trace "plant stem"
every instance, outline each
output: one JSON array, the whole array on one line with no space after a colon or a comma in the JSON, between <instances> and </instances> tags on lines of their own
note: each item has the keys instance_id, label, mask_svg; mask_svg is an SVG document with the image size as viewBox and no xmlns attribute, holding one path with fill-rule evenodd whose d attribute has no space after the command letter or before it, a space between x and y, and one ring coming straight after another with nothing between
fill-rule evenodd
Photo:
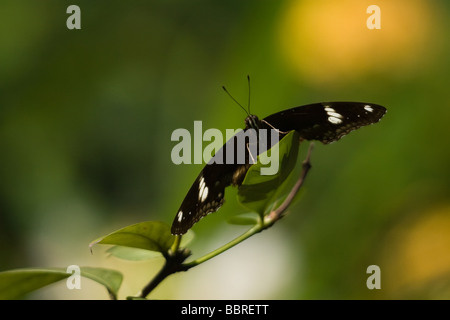
<instances>
[{"instance_id":1,"label":"plant stem","mask_svg":"<svg viewBox=\"0 0 450 320\"><path fill-rule=\"evenodd\" d=\"M169 254L174 254L178 251L181 241L182 235L176 235L175 238L174 242L171 247L169 251Z\"/></svg>"},{"instance_id":2,"label":"plant stem","mask_svg":"<svg viewBox=\"0 0 450 320\"><path fill-rule=\"evenodd\" d=\"M138 296L144 298L160 283L167 277L172 274L181 271L185 271L188 269L184 267L183 262L190 255L190 251L187 249L181 250L177 249L177 251L169 254L165 256L165 262L162 268L154 278L143 288L141 292Z\"/></svg>"},{"instance_id":3,"label":"plant stem","mask_svg":"<svg viewBox=\"0 0 450 320\"><path fill-rule=\"evenodd\" d=\"M188 269L194 267L209 260L214 257L222 253L231 248L250 237L259 232L264 230L264 226L261 222L251 228L241 235L219 248L199 258L188 263L182 264Z\"/></svg>"}]
</instances>

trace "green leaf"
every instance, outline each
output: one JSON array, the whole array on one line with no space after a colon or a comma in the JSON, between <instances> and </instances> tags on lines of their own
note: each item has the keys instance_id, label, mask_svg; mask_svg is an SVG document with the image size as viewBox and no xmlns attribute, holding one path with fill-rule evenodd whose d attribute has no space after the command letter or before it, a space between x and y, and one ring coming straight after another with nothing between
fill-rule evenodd
<instances>
[{"instance_id":1,"label":"green leaf","mask_svg":"<svg viewBox=\"0 0 450 320\"><path fill-rule=\"evenodd\" d=\"M269 150L258 156L258 162L250 167L243 182L238 191L238 201L249 209L261 215L263 215L273 203L279 195L279 188L287 178L294 168L297 163L297 159L299 147L299 134L295 131L291 131L277 144ZM267 166L261 163L266 163L267 156L268 152L278 152L279 156L279 165L278 172L273 175L261 175L261 169Z\"/></svg>"},{"instance_id":2,"label":"green leaf","mask_svg":"<svg viewBox=\"0 0 450 320\"><path fill-rule=\"evenodd\" d=\"M13 299L18 299L22 298L27 294L43 287L70 277L73 273L67 273L65 269L61 268L47 268L43 269L39 268L24 268L0 272L0 300ZM116 297L122 281L122 274L118 271L100 268L84 267L80 267L81 275L82 276L89 278L105 286L108 291L112 296Z\"/></svg>"},{"instance_id":3,"label":"green leaf","mask_svg":"<svg viewBox=\"0 0 450 320\"><path fill-rule=\"evenodd\" d=\"M157 257L161 257L160 253L155 251L151 251L144 249L130 247L120 246L116 245L108 249L106 252L112 256L123 260L134 261L140 261L152 259ZM194 237L194 233L192 230L188 230L188 232L182 236L180 247L186 247L189 242L191 242Z\"/></svg>"},{"instance_id":4,"label":"green leaf","mask_svg":"<svg viewBox=\"0 0 450 320\"><path fill-rule=\"evenodd\" d=\"M103 285L108 291L112 298L117 299L117 294L120 287L123 279L123 274L117 271L109 269L92 267L81 267L81 275L85 277L95 281L98 283Z\"/></svg>"},{"instance_id":5,"label":"green leaf","mask_svg":"<svg viewBox=\"0 0 450 320\"><path fill-rule=\"evenodd\" d=\"M195 235L194 231L190 230L189 230L182 236L181 240L180 247L187 247L188 244L194 239Z\"/></svg>"},{"instance_id":6,"label":"green leaf","mask_svg":"<svg viewBox=\"0 0 450 320\"><path fill-rule=\"evenodd\" d=\"M253 213L244 213L242 214L236 215L232 217L228 220L228 223L236 225L256 225L259 221L259 216L258 216Z\"/></svg>"},{"instance_id":7,"label":"green leaf","mask_svg":"<svg viewBox=\"0 0 450 320\"><path fill-rule=\"evenodd\" d=\"M160 252L164 254L169 250L176 237L171 234L169 225L162 222L156 221L147 221L122 228L94 241L89 245L91 248L96 244L109 244L142 249Z\"/></svg>"},{"instance_id":8,"label":"green leaf","mask_svg":"<svg viewBox=\"0 0 450 320\"><path fill-rule=\"evenodd\" d=\"M14 270L0 272L0 300L17 299L21 298L28 293L45 286L59 281L72 275L65 272L65 270L59 269L16 269Z\"/></svg>"},{"instance_id":9,"label":"green leaf","mask_svg":"<svg viewBox=\"0 0 450 320\"><path fill-rule=\"evenodd\" d=\"M120 246L114 246L105 251L112 256L123 260L134 261L139 261L148 260L157 257L161 257L161 254L159 252L136 248Z\"/></svg>"}]
</instances>

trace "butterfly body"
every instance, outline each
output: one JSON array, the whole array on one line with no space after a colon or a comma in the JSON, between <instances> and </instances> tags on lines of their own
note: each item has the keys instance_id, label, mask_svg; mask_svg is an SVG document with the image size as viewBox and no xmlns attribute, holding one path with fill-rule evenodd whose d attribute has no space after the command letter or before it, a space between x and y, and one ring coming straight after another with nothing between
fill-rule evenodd
<instances>
[{"instance_id":1,"label":"butterfly body","mask_svg":"<svg viewBox=\"0 0 450 320\"><path fill-rule=\"evenodd\" d=\"M375 104L352 102L328 102L311 104L285 110L271 115L261 120L256 115L249 115L245 120L246 128L235 135L217 152L200 173L189 190L174 219L171 230L172 234L179 235L183 234L202 218L208 214L217 211L222 205L224 201L225 188L231 185L239 187L255 159L263 150L257 149L256 154L252 154L248 145L243 162L237 161L237 155L238 141L245 135L251 137L255 135L257 140L261 139L258 134L259 129L273 129L277 131L279 140L290 131L295 130L299 133L301 140L317 140L327 144L338 140L350 132L364 126L378 122L387 110L383 107ZM270 148L276 142L269 135L264 143ZM230 153L234 161L224 161L230 158Z\"/></svg>"}]
</instances>

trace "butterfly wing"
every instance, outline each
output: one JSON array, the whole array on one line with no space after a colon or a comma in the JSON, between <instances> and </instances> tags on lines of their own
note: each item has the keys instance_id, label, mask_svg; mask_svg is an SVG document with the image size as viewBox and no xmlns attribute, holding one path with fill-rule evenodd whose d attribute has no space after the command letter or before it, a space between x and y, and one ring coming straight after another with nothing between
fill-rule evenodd
<instances>
[{"instance_id":1,"label":"butterfly wing","mask_svg":"<svg viewBox=\"0 0 450 320\"><path fill-rule=\"evenodd\" d=\"M173 221L171 230L172 234L183 234L202 218L208 214L216 211L220 208L224 201L225 188L230 185L240 185L248 168L248 153L244 149L245 154L244 163L239 165L237 158L238 139L245 134L246 129L235 134L214 156L202 170L188 192L179 209ZM227 150L233 150L232 155L230 151L227 157ZM232 159L227 158L232 157Z\"/></svg>"},{"instance_id":2,"label":"butterfly wing","mask_svg":"<svg viewBox=\"0 0 450 320\"><path fill-rule=\"evenodd\" d=\"M264 118L263 121L267 123L272 127L276 128L284 132L295 130L299 132L301 138L308 140L317 140L327 144L338 140L345 135L352 131L364 126L378 122L386 112L385 108L379 105L366 103L352 102L326 102L301 106L276 113Z\"/></svg>"},{"instance_id":3,"label":"butterfly wing","mask_svg":"<svg viewBox=\"0 0 450 320\"><path fill-rule=\"evenodd\" d=\"M184 200L181 205L179 210L173 221L171 230L172 234L183 234L203 217L210 213L218 210L224 202L224 197L225 187L231 184L227 176L229 175L223 175L223 169L226 169L226 165L213 164L211 165L206 165L205 167L200 173L188 192Z\"/></svg>"}]
</instances>

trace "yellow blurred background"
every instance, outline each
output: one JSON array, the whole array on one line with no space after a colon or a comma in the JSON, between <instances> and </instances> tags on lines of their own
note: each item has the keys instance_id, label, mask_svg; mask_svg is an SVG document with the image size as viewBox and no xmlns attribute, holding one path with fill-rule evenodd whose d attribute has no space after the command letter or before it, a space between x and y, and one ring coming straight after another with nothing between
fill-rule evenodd
<instances>
[{"instance_id":1,"label":"yellow blurred background","mask_svg":"<svg viewBox=\"0 0 450 320\"><path fill-rule=\"evenodd\" d=\"M291 208L289 215L271 228L208 262L189 271L169 277L148 297L166 299L450 299L450 125L450 49L448 17L450 6L446 1L405 0L213 1L75 1L81 10L81 31L66 28L68 2L2 0L0 10L0 271L25 267L99 266L121 270L125 276L118 298L136 294L163 264L163 259L134 262L109 257L99 245L91 256L87 245L93 240L127 225L148 220L161 220L170 224L180 204L203 165L174 165L171 161L171 132L179 127L193 130L193 121L202 119L204 128L243 128L245 115L221 89L222 84L244 105L247 100L246 74L251 75L251 112L261 117L299 105L324 101L363 101L384 105L389 111L380 123L360 130L329 146L316 144L312 157L312 167L301 200ZM245 229L227 224L226 219L245 210L236 201L236 190L227 189L226 205L194 226L196 236L190 246L196 258L233 238ZM108 299L106 291L96 283L83 279L81 290L68 290L63 282L33 293L31 299ZM381 271L381 289L368 290L366 269L377 264ZM380 29L367 29L368 9L371 4L380 7ZM303 158L307 146L301 148Z\"/></svg>"}]
</instances>

